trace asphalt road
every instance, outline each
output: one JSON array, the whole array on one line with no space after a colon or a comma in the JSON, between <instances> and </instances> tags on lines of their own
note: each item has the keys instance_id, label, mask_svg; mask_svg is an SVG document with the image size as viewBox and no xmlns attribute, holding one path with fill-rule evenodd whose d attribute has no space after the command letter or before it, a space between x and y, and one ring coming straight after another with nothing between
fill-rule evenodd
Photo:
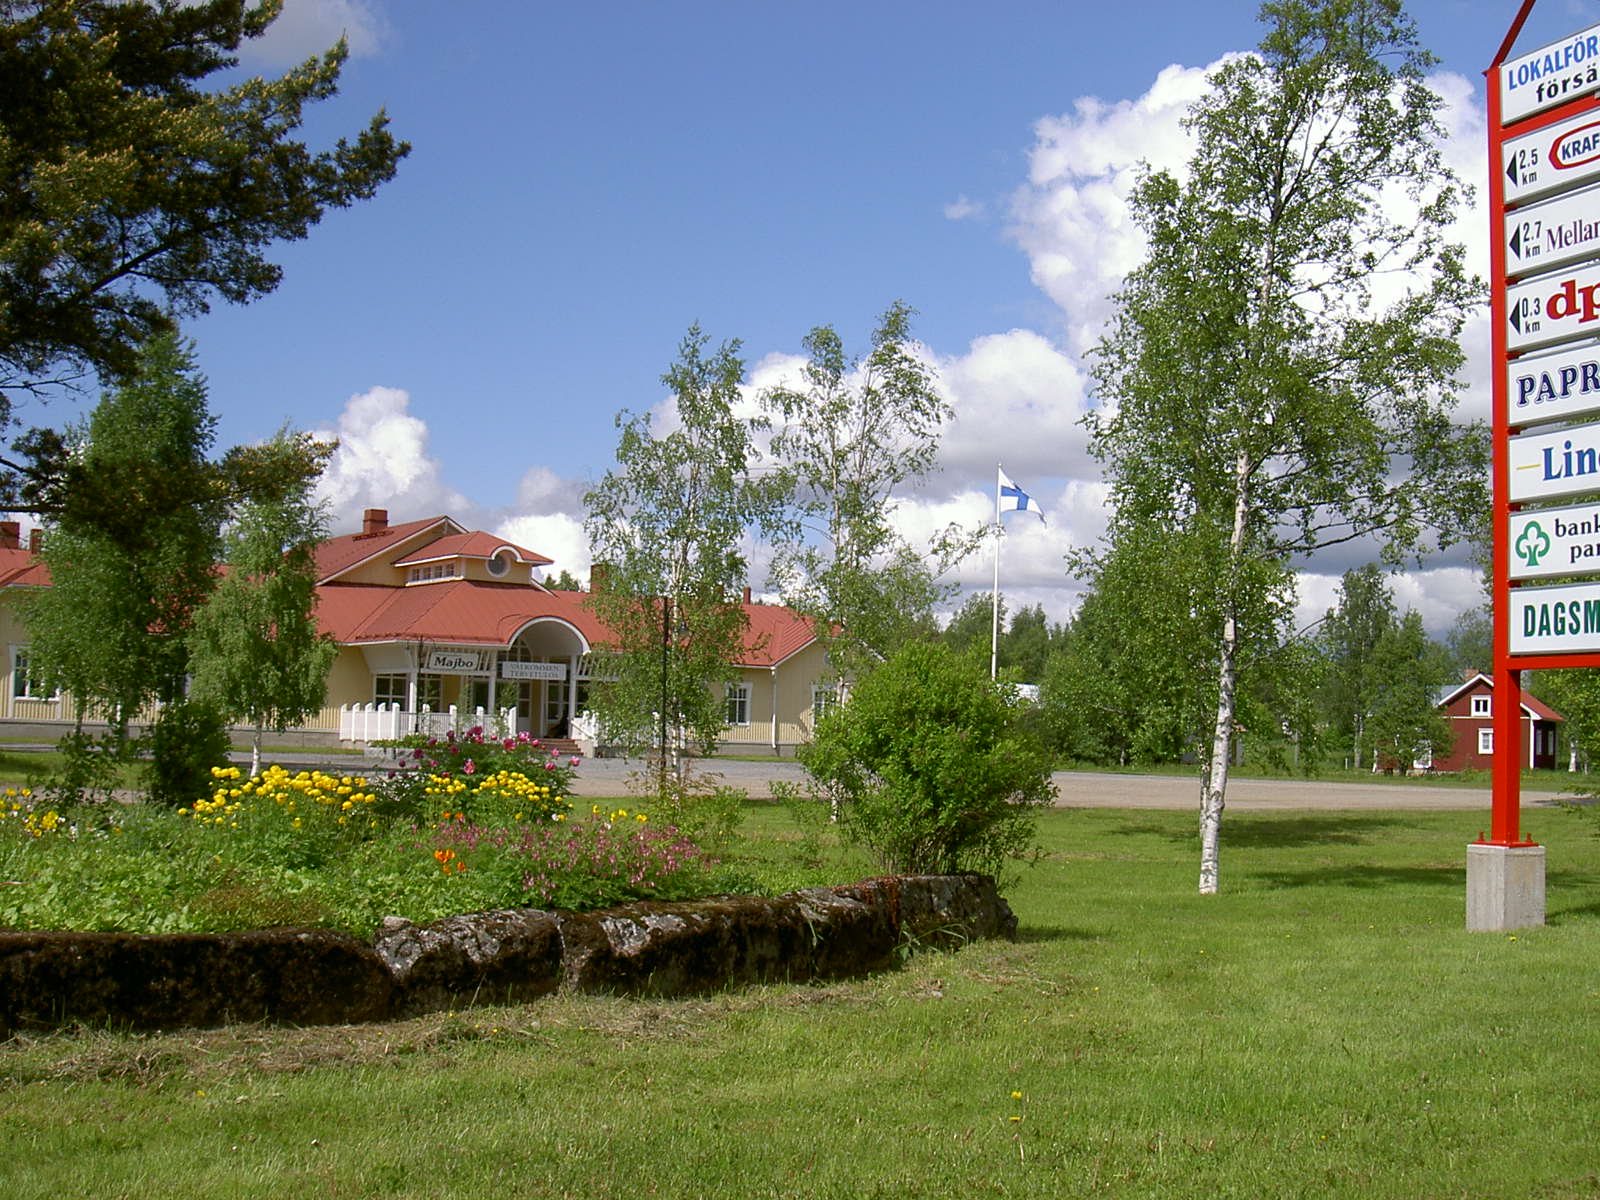
<instances>
[{"instance_id":1,"label":"asphalt road","mask_svg":"<svg viewBox=\"0 0 1600 1200\"><path fill-rule=\"evenodd\" d=\"M1368 784L1303 780L1232 778L1228 785L1227 807L1241 811L1309 809L1426 809L1489 812L1490 789L1387 781ZM1198 781L1190 777L1078 772L1056 772L1057 807L1104 807L1183 810L1198 809ZM727 785L744 788L753 797L770 797L772 780L804 781L804 773L796 762L746 762L722 759L697 761L696 768L718 773ZM573 794L594 797L628 795L628 778L643 768L642 760L594 759L584 761ZM1549 807L1555 803L1555 792L1525 790L1521 798L1524 808Z\"/></svg>"}]
</instances>

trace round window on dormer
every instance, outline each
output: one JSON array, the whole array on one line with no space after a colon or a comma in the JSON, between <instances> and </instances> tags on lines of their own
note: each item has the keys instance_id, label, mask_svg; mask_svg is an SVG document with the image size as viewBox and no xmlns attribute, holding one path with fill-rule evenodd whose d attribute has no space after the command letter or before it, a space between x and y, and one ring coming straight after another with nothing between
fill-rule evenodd
<instances>
[{"instance_id":1,"label":"round window on dormer","mask_svg":"<svg viewBox=\"0 0 1600 1200\"><path fill-rule=\"evenodd\" d=\"M503 577L509 572L514 556L509 549L500 549L487 561L487 570L494 577Z\"/></svg>"}]
</instances>

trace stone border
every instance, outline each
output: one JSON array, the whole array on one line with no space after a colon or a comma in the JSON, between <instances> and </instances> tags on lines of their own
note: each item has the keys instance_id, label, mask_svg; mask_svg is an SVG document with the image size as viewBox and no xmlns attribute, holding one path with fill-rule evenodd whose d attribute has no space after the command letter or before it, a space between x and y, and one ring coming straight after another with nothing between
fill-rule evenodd
<instances>
[{"instance_id":1,"label":"stone border","mask_svg":"<svg viewBox=\"0 0 1600 1200\"><path fill-rule=\"evenodd\" d=\"M225 934L138 935L113 933L0 932L0 1035L79 1022L123 1028L159 1029L260 1021L299 1025L371 1022L478 1004L515 1003L562 991L663 997L699 993L751 983L841 978L887 969L906 945L958 946L977 938L1016 937L1016 918L987 875L885 877L839 887L806 889L775 898L728 896L683 903L643 902L587 914L508 908L421 924L387 918L370 944L333 930L281 929Z\"/></svg>"}]
</instances>

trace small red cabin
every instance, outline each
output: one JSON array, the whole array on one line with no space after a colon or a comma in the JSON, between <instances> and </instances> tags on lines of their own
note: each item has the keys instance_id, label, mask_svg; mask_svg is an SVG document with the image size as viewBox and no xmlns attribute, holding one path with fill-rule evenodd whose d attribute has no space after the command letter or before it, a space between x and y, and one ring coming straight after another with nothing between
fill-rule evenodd
<instances>
[{"instance_id":1,"label":"small red cabin","mask_svg":"<svg viewBox=\"0 0 1600 1200\"><path fill-rule=\"evenodd\" d=\"M1434 756L1430 769L1441 771L1487 770L1493 762L1493 681L1480 671L1444 693L1437 706L1448 716L1455 731L1454 743L1447 753ZM1523 766L1535 768L1556 767L1557 727L1565 718L1531 695L1523 691L1521 730Z\"/></svg>"}]
</instances>

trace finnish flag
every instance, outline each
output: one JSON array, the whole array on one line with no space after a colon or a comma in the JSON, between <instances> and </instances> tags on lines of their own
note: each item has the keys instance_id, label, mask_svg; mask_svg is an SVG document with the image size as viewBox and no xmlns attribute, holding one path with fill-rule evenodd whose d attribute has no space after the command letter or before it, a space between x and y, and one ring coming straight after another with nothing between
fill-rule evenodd
<instances>
[{"instance_id":1,"label":"finnish flag","mask_svg":"<svg viewBox=\"0 0 1600 1200\"><path fill-rule=\"evenodd\" d=\"M1032 497L1017 486L1000 470L998 474L999 492L999 512L1011 511L1032 512L1044 521L1042 506Z\"/></svg>"}]
</instances>

